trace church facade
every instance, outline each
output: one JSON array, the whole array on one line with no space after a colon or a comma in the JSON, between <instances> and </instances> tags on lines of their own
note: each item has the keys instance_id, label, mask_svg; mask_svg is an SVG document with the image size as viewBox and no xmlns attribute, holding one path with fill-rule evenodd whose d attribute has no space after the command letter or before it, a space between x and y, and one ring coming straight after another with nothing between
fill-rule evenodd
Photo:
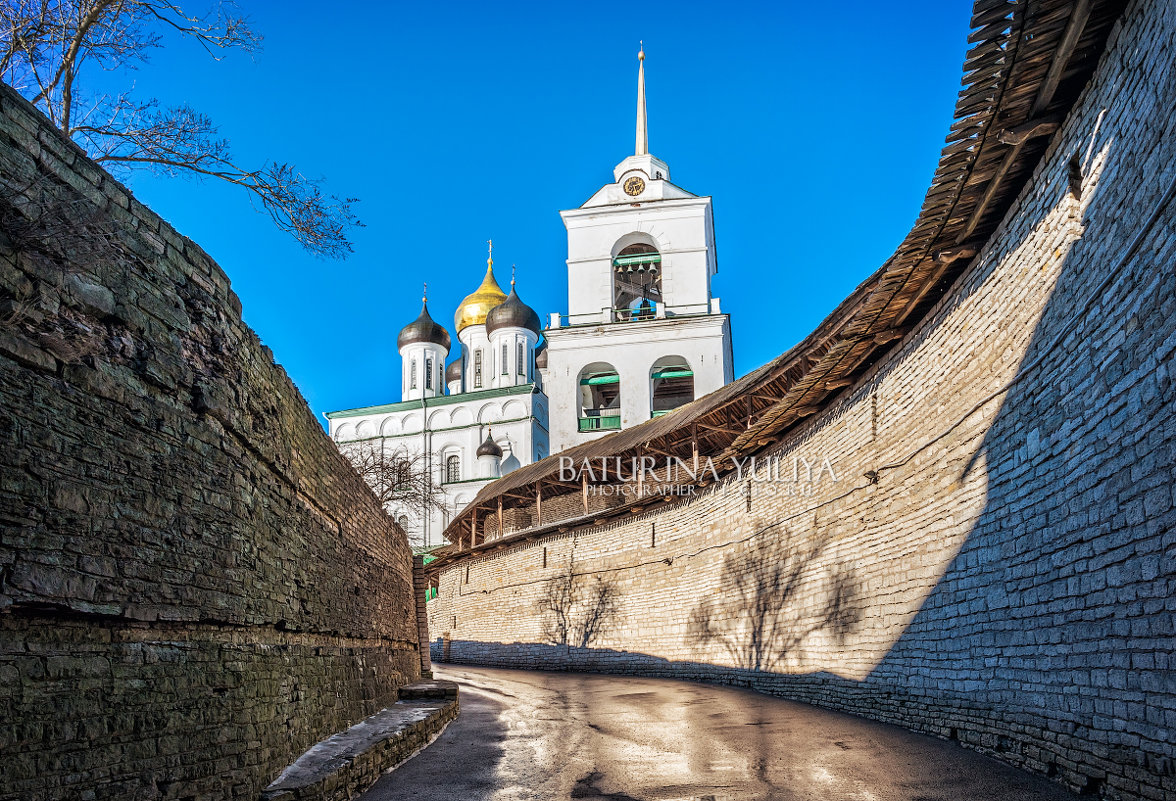
<instances>
[{"instance_id":1,"label":"church facade","mask_svg":"<svg viewBox=\"0 0 1176 801\"><path fill-rule=\"evenodd\" d=\"M512 279L510 294L503 292L494 275L492 253L481 285L461 302L455 314L456 345L423 305L420 316L401 331L397 343L401 361L402 399L396 403L328 413L330 435L339 443L370 442L389 451L412 455L438 487L444 509L413 509L392 503L390 509L417 547L440 545L447 522L494 478L576 444L661 416L734 380L730 321L711 291L717 265L711 198L692 194L671 182L668 164L649 153L643 56L640 52L635 152L614 168L614 182L604 186L579 208L560 212L568 233L568 313L552 313L544 329L537 314L519 298Z\"/></svg>"}]
</instances>

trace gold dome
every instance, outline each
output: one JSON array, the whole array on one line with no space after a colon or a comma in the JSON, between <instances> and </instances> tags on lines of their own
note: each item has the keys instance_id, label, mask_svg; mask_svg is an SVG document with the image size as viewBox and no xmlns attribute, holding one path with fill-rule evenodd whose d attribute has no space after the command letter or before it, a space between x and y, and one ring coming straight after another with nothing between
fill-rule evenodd
<instances>
[{"instance_id":1,"label":"gold dome","mask_svg":"<svg viewBox=\"0 0 1176 801\"><path fill-rule=\"evenodd\" d=\"M507 297L496 281L493 272L493 260L488 258L486 275L477 290L465 298L459 306L455 314L455 326L458 333L468 326L484 324L488 313L495 307L503 303Z\"/></svg>"}]
</instances>

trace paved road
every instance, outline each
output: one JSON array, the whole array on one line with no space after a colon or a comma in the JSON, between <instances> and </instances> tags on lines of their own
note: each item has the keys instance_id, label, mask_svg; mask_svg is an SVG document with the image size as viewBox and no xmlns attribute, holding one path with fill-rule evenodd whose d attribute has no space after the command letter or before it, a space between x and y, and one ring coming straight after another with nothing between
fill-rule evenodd
<instances>
[{"instance_id":1,"label":"paved road","mask_svg":"<svg viewBox=\"0 0 1176 801\"><path fill-rule=\"evenodd\" d=\"M435 674L461 683L461 714L432 746L379 781L362 801L564 801L746 801L808 799L819 801L1069 801L1076 798L1049 783L944 741L913 734L902 729L746 691L672 680L450 667Z\"/></svg>"}]
</instances>

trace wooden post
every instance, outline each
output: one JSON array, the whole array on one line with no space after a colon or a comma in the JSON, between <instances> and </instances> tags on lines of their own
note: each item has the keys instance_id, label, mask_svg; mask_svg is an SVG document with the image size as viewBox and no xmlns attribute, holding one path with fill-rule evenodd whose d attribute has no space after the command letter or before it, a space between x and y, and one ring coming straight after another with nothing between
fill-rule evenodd
<instances>
[{"instance_id":1,"label":"wooden post","mask_svg":"<svg viewBox=\"0 0 1176 801\"><path fill-rule=\"evenodd\" d=\"M584 514L587 514L589 510L588 493L588 484L586 475L582 473L582 497Z\"/></svg>"},{"instance_id":2,"label":"wooden post","mask_svg":"<svg viewBox=\"0 0 1176 801\"><path fill-rule=\"evenodd\" d=\"M471 525L471 548L477 545L477 507L472 508Z\"/></svg>"},{"instance_id":3,"label":"wooden post","mask_svg":"<svg viewBox=\"0 0 1176 801\"><path fill-rule=\"evenodd\" d=\"M699 452L697 434L697 425L693 422L691 426L692 452L693 456L693 473L697 476L699 468Z\"/></svg>"},{"instance_id":4,"label":"wooden post","mask_svg":"<svg viewBox=\"0 0 1176 801\"><path fill-rule=\"evenodd\" d=\"M537 481L535 490L536 496L536 525L541 526L542 524L542 498L540 485Z\"/></svg>"},{"instance_id":5,"label":"wooden post","mask_svg":"<svg viewBox=\"0 0 1176 801\"><path fill-rule=\"evenodd\" d=\"M500 539L504 536L503 513L503 502L501 494L498 498L498 533L497 538Z\"/></svg>"},{"instance_id":6,"label":"wooden post","mask_svg":"<svg viewBox=\"0 0 1176 801\"><path fill-rule=\"evenodd\" d=\"M639 499L643 497L644 475L644 466L643 462L644 458L644 449L638 446L637 451L638 479L637 480L637 496Z\"/></svg>"}]
</instances>

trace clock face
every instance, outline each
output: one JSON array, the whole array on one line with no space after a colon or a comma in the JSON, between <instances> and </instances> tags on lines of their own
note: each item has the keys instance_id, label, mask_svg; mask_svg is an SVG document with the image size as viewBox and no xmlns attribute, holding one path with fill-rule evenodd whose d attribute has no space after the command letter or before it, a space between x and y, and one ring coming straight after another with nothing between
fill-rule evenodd
<instances>
[{"instance_id":1,"label":"clock face","mask_svg":"<svg viewBox=\"0 0 1176 801\"><path fill-rule=\"evenodd\" d=\"M625 192L629 195L634 197L640 195L645 189L645 182L640 176L633 176L626 180L623 186Z\"/></svg>"}]
</instances>

